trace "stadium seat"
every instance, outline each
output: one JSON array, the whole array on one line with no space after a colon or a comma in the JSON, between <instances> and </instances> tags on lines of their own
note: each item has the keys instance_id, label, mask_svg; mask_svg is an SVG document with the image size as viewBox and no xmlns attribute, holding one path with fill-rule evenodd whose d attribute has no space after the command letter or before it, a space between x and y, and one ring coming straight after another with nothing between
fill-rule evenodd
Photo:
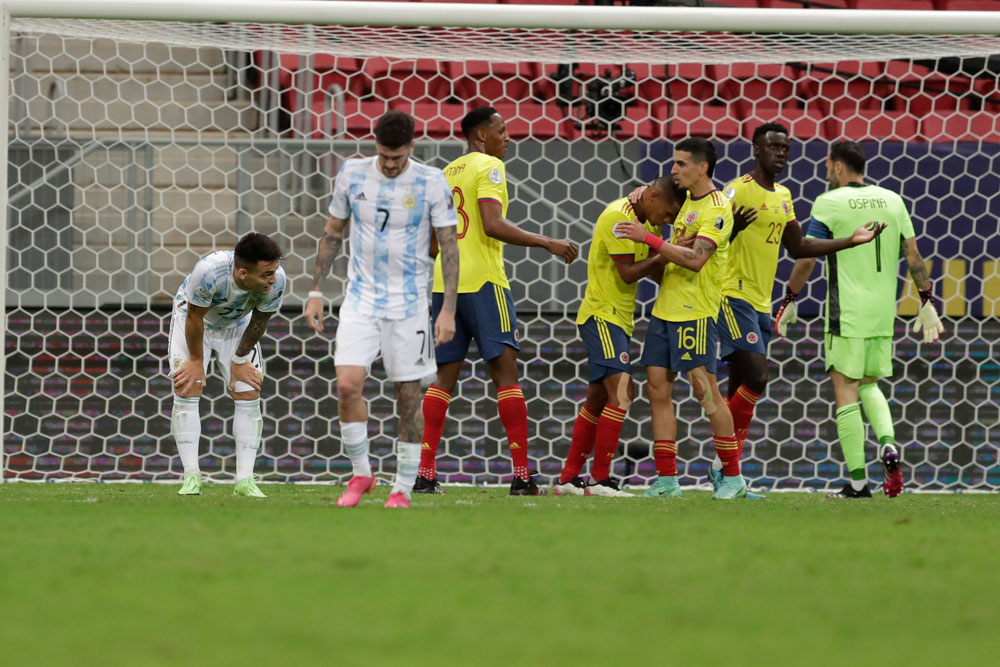
<instances>
[{"instance_id":1,"label":"stadium seat","mask_svg":"<svg viewBox=\"0 0 1000 667\"><path fill-rule=\"evenodd\" d=\"M337 135L338 127L342 132L344 137L354 139L372 139L375 121L391 107L384 101L361 101L356 96L345 96L343 118L338 117L336 108L328 106L320 96L313 97L312 112L309 116L305 133L308 138L327 138Z\"/></svg>"},{"instance_id":2,"label":"stadium seat","mask_svg":"<svg viewBox=\"0 0 1000 667\"><path fill-rule=\"evenodd\" d=\"M994 0L944 0L943 5L943 9L951 11L1000 11L1000 4Z\"/></svg>"},{"instance_id":3,"label":"stadium seat","mask_svg":"<svg viewBox=\"0 0 1000 667\"><path fill-rule=\"evenodd\" d=\"M667 66L667 78L669 94L669 98L677 104L699 104L718 99L719 94L717 81L712 78L713 69L710 73L708 66L698 64L673 64Z\"/></svg>"},{"instance_id":4,"label":"stadium seat","mask_svg":"<svg viewBox=\"0 0 1000 667\"><path fill-rule=\"evenodd\" d=\"M973 90L973 85L969 77L961 75L949 75L937 72L918 64L901 61L889 61L885 67L885 78L890 89L890 109L898 111L906 110L917 116L924 116L931 113L949 113L959 109L970 111L976 103L975 96L970 94Z\"/></svg>"},{"instance_id":5,"label":"stadium seat","mask_svg":"<svg viewBox=\"0 0 1000 667\"><path fill-rule=\"evenodd\" d=\"M579 123L553 104L543 104L527 101L516 103L500 103L494 106L505 120L509 134L514 140L529 138L540 140L546 140L558 137L569 140L579 137Z\"/></svg>"},{"instance_id":6,"label":"stadium seat","mask_svg":"<svg viewBox=\"0 0 1000 667\"><path fill-rule=\"evenodd\" d=\"M848 114L858 110L882 110L885 101L891 94L891 88L882 81L883 70L880 64L867 62L849 61L841 61L835 63L809 64L795 83L796 95L804 106L814 108L825 114L838 115Z\"/></svg>"},{"instance_id":7,"label":"stadium seat","mask_svg":"<svg viewBox=\"0 0 1000 667\"><path fill-rule=\"evenodd\" d=\"M416 136L440 139L453 137L462 139L461 126L461 120L469 108L462 104L434 103L408 103L398 99L396 102L390 105L391 108L401 110L414 116L416 128Z\"/></svg>"},{"instance_id":8,"label":"stadium seat","mask_svg":"<svg viewBox=\"0 0 1000 667\"><path fill-rule=\"evenodd\" d=\"M745 117L741 130L741 134L745 139L750 140L756 128L761 124L768 122L780 122L789 128L792 138L801 141L813 139L828 139L825 115L817 111L787 107L770 107L758 105L753 107Z\"/></svg>"},{"instance_id":9,"label":"stadium seat","mask_svg":"<svg viewBox=\"0 0 1000 667\"><path fill-rule=\"evenodd\" d=\"M792 1L786 0L761 0L761 6L767 8L778 8L785 9L796 8L800 9L804 8L808 9L811 8L832 9L847 8L848 4L847 0L818 0L818 2L811 2L807 0Z\"/></svg>"},{"instance_id":10,"label":"stadium seat","mask_svg":"<svg viewBox=\"0 0 1000 667\"><path fill-rule=\"evenodd\" d=\"M372 81L372 91L376 97L388 100L400 98L413 102L430 102L446 100L453 96L452 83L437 61L430 59L421 59L414 61L393 61L377 57L368 59L364 66L365 75Z\"/></svg>"},{"instance_id":11,"label":"stadium seat","mask_svg":"<svg viewBox=\"0 0 1000 667\"><path fill-rule=\"evenodd\" d=\"M824 135L832 141L849 139L856 141L910 141L919 140L919 122L913 116L899 112L881 111L856 111L855 113L842 115L838 114L828 118L824 127Z\"/></svg>"},{"instance_id":12,"label":"stadium seat","mask_svg":"<svg viewBox=\"0 0 1000 667\"><path fill-rule=\"evenodd\" d=\"M854 9L877 10L914 10L929 11L936 10L932 0L849 0L849 6Z\"/></svg>"},{"instance_id":13,"label":"stadium seat","mask_svg":"<svg viewBox=\"0 0 1000 667\"><path fill-rule=\"evenodd\" d=\"M932 115L922 118L919 135L928 141L937 142L979 142L1000 143L1000 118L997 114L984 112L958 113L946 116Z\"/></svg>"},{"instance_id":14,"label":"stadium seat","mask_svg":"<svg viewBox=\"0 0 1000 667\"><path fill-rule=\"evenodd\" d=\"M735 63L731 65L717 65L710 68L712 76L718 83L718 94L724 102L743 99L772 106L781 106L798 103L795 94L795 83L799 73L791 67L779 64L761 64Z\"/></svg>"},{"instance_id":15,"label":"stadium seat","mask_svg":"<svg viewBox=\"0 0 1000 667\"><path fill-rule=\"evenodd\" d=\"M733 106L723 106L692 104L678 104L667 110L664 134L668 139L676 141L689 136L696 136L723 140L736 138L740 136L741 123L739 119L732 115Z\"/></svg>"},{"instance_id":16,"label":"stadium seat","mask_svg":"<svg viewBox=\"0 0 1000 667\"><path fill-rule=\"evenodd\" d=\"M757 8L761 6L761 3L756 0L723 0L717 4L730 7L737 8Z\"/></svg>"},{"instance_id":17,"label":"stadium seat","mask_svg":"<svg viewBox=\"0 0 1000 667\"><path fill-rule=\"evenodd\" d=\"M472 106L489 105L506 102L515 102L528 99L531 95L531 83L539 77L542 68L536 63L491 63L484 61L467 61L463 62L451 62L444 64L453 83L455 96L462 102Z\"/></svg>"}]
</instances>

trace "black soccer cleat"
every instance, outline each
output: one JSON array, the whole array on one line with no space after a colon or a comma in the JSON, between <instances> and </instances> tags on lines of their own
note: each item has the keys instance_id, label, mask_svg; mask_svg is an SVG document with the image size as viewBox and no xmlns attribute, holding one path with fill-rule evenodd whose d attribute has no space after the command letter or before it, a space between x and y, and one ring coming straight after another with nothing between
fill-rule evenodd
<instances>
[{"instance_id":1,"label":"black soccer cleat","mask_svg":"<svg viewBox=\"0 0 1000 667\"><path fill-rule=\"evenodd\" d=\"M428 494L437 494L444 495L445 491L440 483L437 479L430 479L420 475L418 475L413 488L413 493Z\"/></svg>"},{"instance_id":2,"label":"black soccer cleat","mask_svg":"<svg viewBox=\"0 0 1000 667\"><path fill-rule=\"evenodd\" d=\"M546 494L546 490L538 486L534 476L529 476L527 481L515 476L511 484L509 494L513 496L541 496Z\"/></svg>"},{"instance_id":3,"label":"black soccer cleat","mask_svg":"<svg viewBox=\"0 0 1000 667\"><path fill-rule=\"evenodd\" d=\"M861 490L855 490L850 483L848 483L838 492L828 494L826 498L837 499L849 499L872 498L871 490L867 482Z\"/></svg>"}]
</instances>

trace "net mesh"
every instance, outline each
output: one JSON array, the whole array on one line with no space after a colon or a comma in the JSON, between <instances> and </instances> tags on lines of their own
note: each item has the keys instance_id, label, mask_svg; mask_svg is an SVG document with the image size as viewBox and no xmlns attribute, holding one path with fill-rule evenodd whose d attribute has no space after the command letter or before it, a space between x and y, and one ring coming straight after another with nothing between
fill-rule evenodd
<instances>
[{"instance_id":1,"label":"net mesh","mask_svg":"<svg viewBox=\"0 0 1000 667\"><path fill-rule=\"evenodd\" d=\"M332 359L333 317L324 336L313 335L299 317L334 173L343 159L371 151L371 125L388 108L404 108L418 119L417 158L440 167L463 152L457 121L472 106L490 103L505 116L514 140L507 160L511 191L510 218L528 230L573 239L586 255L592 225L604 204L663 171L673 141L692 134L714 139L720 155L716 179L720 184L750 169L748 137L760 121L785 121L796 139L785 183L791 188L800 220L825 187L823 166L829 139L865 140L871 180L900 191L908 199L948 326L943 345L921 346L904 330L919 305L910 287L900 295L895 376L886 387L912 486L925 489L1000 489L995 444L998 439L1000 276L995 218L1000 169L996 36L799 36L465 29L419 29L16 19L12 47L4 451L6 479L176 480L181 470L169 429L171 390L165 360L170 299L197 259L253 230L274 235L287 250L291 295L265 335L264 446L255 471L269 481L340 481L351 471L340 445ZM586 386L586 360L573 320L587 279L583 260L567 268L538 250L506 248L520 326L522 384L528 401L533 465L546 477L558 474ZM771 344L772 380L750 432L745 473L761 487L823 488L842 478L831 391L820 361L820 281L814 283L793 337ZM445 482L497 483L512 472L492 390L482 361L467 364L450 410L438 468ZM202 400L201 468L216 480L230 479L236 465L231 431L232 403L213 374ZM701 481L712 453L709 426L682 381L679 391L681 482ZM614 473L640 485L653 477L648 404L641 397L629 412ZM377 364L366 388L372 416L373 456L382 477L394 472L392 393ZM643 337L655 286L642 284L634 353ZM325 287L338 304L347 267L341 257Z\"/></svg>"}]
</instances>

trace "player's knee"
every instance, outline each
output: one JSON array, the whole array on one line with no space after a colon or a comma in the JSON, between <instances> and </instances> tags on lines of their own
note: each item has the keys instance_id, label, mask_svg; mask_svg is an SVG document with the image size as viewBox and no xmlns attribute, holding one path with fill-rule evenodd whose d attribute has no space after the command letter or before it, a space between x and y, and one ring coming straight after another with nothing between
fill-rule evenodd
<instances>
[{"instance_id":1,"label":"player's knee","mask_svg":"<svg viewBox=\"0 0 1000 667\"><path fill-rule=\"evenodd\" d=\"M234 400L255 400L260 398L260 392L256 390L249 391L232 391L231 395Z\"/></svg>"},{"instance_id":2,"label":"player's knee","mask_svg":"<svg viewBox=\"0 0 1000 667\"><path fill-rule=\"evenodd\" d=\"M343 401L357 398L361 396L364 382L364 378L359 379L352 376L344 376L337 379L337 392L339 399Z\"/></svg>"},{"instance_id":3,"label":"player's knee","mask_svg":"<svg viewBox=\"0 0 1000 667\"><path fill-rule=\"evenodd\" d=\"M634 399L634 386L630 376L624 373L614 377L610 383L607 393L607 404L622 410L628 410Z\"/></svg>"}]
</instances>

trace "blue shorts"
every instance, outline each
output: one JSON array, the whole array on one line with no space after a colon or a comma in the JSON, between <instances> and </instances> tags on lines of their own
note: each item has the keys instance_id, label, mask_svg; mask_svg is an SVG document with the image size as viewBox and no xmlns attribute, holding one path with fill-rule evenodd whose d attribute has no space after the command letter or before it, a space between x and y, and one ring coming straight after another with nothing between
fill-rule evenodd
<instances>
[{"instance_id":1,"label":"blue shorts","mask_svg":"<svg viewBox=\"0 0 1000 667\"><path fill-rule=\"evenodd\" d=\"M488 281L478 292L458 294L456 313L456 331L452 340L435 348L437 365L466 360L471 339L475 339L482 358L488 361L500 356L508 347L519 350L516 314L513 305L511 291ZM433 293L432 298L432 321L436 320L443 304L444 293Z\"/></svg>"},{"instance_id":2,"label":"blue shorts","mask_svg":"<svg viewBox=\"0 0 1000 667\"><path fill-rule=\"evenodd\" d=\"M771 314L758 312L750 303L744 300L724 296L718 320L719 337L721 350L720 358L725 360L737 350L744 350L765 355L772 333Z\"/></svg>"},{"instance_id":3,"label":"blue shorts","mask_svg":"<svg viewBox=\"0 0 1000 667\"><path fill-rule=\"evenodd\" d=\"M714 319L709 317L681 322L670 322L651 316L640 363L646 366L663 367L675 372L681 372L704 366L709 373L716 374L718 337L717 325Z\"/></svg>"},{"instance_id":4,"label":"blue shorts","mask_svg":"<svg viewBox=\"0 0 1000 667\"><path fill-rule=\"evenodd\" d=\"M622 372L631 374L631 367L629 351L630 338L620 326L592 316L582 324L577 325L587 351L589 383L599 382L608 377Z\"/></svg>"}]
</instances>

